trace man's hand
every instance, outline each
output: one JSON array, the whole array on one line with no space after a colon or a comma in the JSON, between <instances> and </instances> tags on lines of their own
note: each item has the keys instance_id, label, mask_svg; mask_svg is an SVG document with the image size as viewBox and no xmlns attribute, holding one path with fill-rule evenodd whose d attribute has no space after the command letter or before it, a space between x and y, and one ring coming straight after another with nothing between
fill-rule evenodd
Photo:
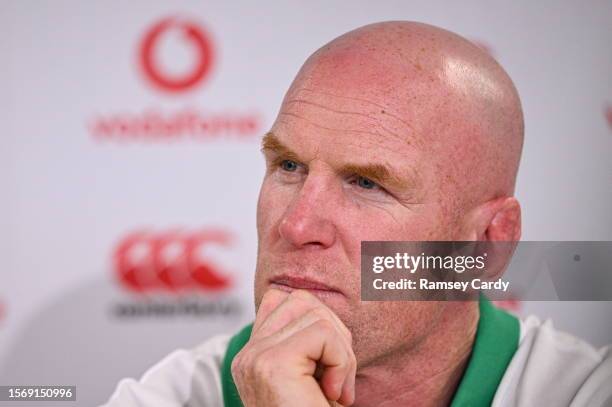
<instances>
[{"instance_id":1,"label":"man's hand","mask_svg":"<svg viewBox=\"0 0 612 407\"><path fill-rule=\"evenodd\" d=\"M352 339L349 331L336 315L313 295L304 290L295 290L291 294L271 288L262 299L249 341L232 362L232 374L243 403L246 407L274 407L278 406L307 407L329 407L337 402L343 405L351 405L354 401L356 361L351 345Z\"/></svg>"}]
</instances>

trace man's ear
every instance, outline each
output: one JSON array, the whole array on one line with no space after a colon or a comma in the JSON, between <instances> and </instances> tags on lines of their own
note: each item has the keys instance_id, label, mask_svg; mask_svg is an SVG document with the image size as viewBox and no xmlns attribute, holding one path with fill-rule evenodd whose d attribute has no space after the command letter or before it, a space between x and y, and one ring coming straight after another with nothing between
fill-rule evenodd
<instances>
[{"instance_id":1,"label":"man's ear","mask_svg":"<svg viewBox=\"0 0 612 407\"><path fill-rule=\"evenodd\" d=\"M521 210L519 202L513 197L500 197L485 202L474 208L464 217L464 221L461 230L461 240L472 241L518 241L521 236Z\"/></svg>"},{"instance_id":2,"label":"man's ear","mask_svg":"<svg viewBox=\"0 0 612 407\"><path fill-rule=\"evenodd\" d=\"M494 281L502 276L510 262L517 243L521 236L521 210L520 205L514 197L500 197L485 202L471 210L464 218L464 222L462 226L461 240L484 242L479 247L478 252L482 251L488 254L487 269L484 278L489 281ZM488 242L510 242L502 244L492 244Z\"/></svg>"}]
</instances>

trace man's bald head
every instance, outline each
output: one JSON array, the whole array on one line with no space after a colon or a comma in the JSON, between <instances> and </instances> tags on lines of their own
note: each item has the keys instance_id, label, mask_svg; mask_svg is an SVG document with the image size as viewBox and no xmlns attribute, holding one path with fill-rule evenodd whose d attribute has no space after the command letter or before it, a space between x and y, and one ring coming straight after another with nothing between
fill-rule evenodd
<instances>
[{"instance_id":1,"label":"man's bald head","mask_svg":"<svg viewBox=\"0 0 612 407\"><path fill-rule=\"evenodd\" d=\"M429 187L439 189L439 195L447 198L448 209L457 215L482 202L501 196L512 196L523 142L524 125L519 96L510 78L498 63L487 53L469 41L451 32L422 23L394 21L368 25L349 32L335 39L318 50L306 61L285 97L282 112L299 115L291 105L297 101L308 101L316 106L317 100L334 101L337 110L354 111L348 107L361 103L365 121L371 120L369 131L404 140L423 153L428 165L435 166L433 177L423 180ZM321 117L320 125L324 126L325 118Z\"/></svg>"}]
</instances>

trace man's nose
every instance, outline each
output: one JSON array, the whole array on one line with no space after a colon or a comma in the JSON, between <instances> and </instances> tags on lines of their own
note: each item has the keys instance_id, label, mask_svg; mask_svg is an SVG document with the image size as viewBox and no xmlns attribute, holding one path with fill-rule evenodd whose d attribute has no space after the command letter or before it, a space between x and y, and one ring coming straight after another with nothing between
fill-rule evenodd
<instances>
[{"instance_id":1,"label":"man's nose","mask_svg":"<svg viewBox=\"0 0 612 407\"><path fill-rule=\"evenodd\" d=\"M291 203L284 214L279 225L279 232L282 238L296 248L302 248L308 246L324 249L333 245L336 238L336 230L333 220L333 193L325 185L309 176L295 198Z\"/></svg>"}]
</instances>

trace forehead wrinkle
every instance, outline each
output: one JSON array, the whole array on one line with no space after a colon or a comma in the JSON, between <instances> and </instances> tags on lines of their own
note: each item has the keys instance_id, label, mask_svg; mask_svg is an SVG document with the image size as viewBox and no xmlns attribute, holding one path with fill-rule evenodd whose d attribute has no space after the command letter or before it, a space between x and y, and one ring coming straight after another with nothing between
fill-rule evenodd
<instances>
[{"instance_id":1,"label":"forehead wrinkle","mask_svg":"<svg viewBox=\"0 0 612 407\"><path fill-rule=\"evenodd\" d=\"M297 118L305 121L312 125L321 129L330 131L339 132L346 132L362 134L366 134L378 136L381 136L381 134L377 132L363 130L347 129L343 129L335 128L324 126L315 122L305 117L295 113L285 112L280 112L278 116L287 116ZM286 124L290 126L291 124L290 122L282 120L278 120L278 122Z\"/></svg>"},{"instance_id":2,"label":"forehead wrinkle","mask_svg":"<svg viewBox=\"0 0 612 407\"><path fill-rule=\"evenodd\" d=\"M303 92L318 95L335 98L342 99L349 101L354 101L370 105L378 110L383 111L389 116L400 122L404 125L410 129L414 131L414 127L409 122L402 118L391 109L387 106L385 106L367 99L350 96L342 95L335 94L323 91L316 90L309 88L301 87L294 91L298 95Z\"/></svg>"},{"instance_id":3,"label":"forehead wrinkle","mask_svg":"<svg viewBox=\"0 0 612 407\"><path fill-rule=\"evenodd\" d=\"M323 104L302 99L294 99L292 98L284 101L283 106L277 117L288 116L303 120L315 126L325 130L344 132L352 132L360 134L368 134L383 138L384 137L391 138L409 146L415 145L419 148L422 148L422 143L417 136L409 137L415 133L409 130L409 134L403 135L383 124L381 117L375 114L366 113L344 110L328 107ZM304 111L309 108L316 109L321 109L325 111L341 115L357 117L368 121L368 123L351 123L347 124L347 128L335 128L323 124L328 120L317 113ZM358 128L373 128L373 130L362 130ZM312 118L318 118L321 120L316 121Z\"/></svg>"},{"instance_id":4,"label":"forehead wrinkle","mask_svg":"<svg viewBox=\"0 0 612 407\"><path fill-rule=\"evenodd\" d=\"M313 102L306 99L296 98L292 98L284 103L285 105L289 105L302 103L308 105L332 111L339 114L354 115L367 118L374 120L378 120L373 114L337 109L328 107L320 103Z\"/></svg>"},{"instance_id":5,"label":"forehead wrinkle","mask_svg":"<svg viewBox=\"0 0 612 407\"><path fill-rule=\"evenodd\" d=\"M289 106L297 104L303 104L317 108L319 108L343 115L355 116L367 119L371 121L373 125L381 130L385 133L394 138L409 145L412 145L414 138L405 137L395 132L383 124L379 116L375 114L344 110L328 107L323 104L310 101L305 99L291 98L284 103L285 106ZM379 133L372 133L381 136L383 136ZM385 110L383 110L383 114L387 114ZM311 124L316 124L311 120ZM347 131L351 131L348 128Z\"/></svg>"},{"instance_id":6,"label":"forehead wrinkle","mask_svg":"<svg viewBox=\"0 0 612 407\"><path fill-rule=\"evenodd\" d=\"M423 148L422 142L414 125L404 118L387 104L384 105L365 98L338 94L325 90L315 90L300 84L294 84L288 93L283 104L288 103L293 103L298 100L323 108L336 111L340 113L359 114L370 118L376 122L377 126L381 128L394 137L403 138L400 134L406 134L406 144L411 144L416 143L419 148ZM362 109L370 113L363 113L351 112L345 109L334 109L328 108L320 102L308 101L308 99L314 100L321 99L333 105L344 106L348 105L355 109ZM389 126L383 124L384 119L389 121ZM393 130L389 127L394 127L398 130ZM390 97L387 94L386 100Z\"/></svg>"},{"instance_id":7,"label":"forehead wrinkle","mask_svg":"<svg viewBox=\"0 0 612 407\"><path fill-rule=\"evenodd\" d=\"M276 147L273 151L282 151L282 152L295 154L282 144L271 130L264 137L262 144L268 139L273 138L274 142L279 144L277 149ZM379 136L381 134L358 130L346 130L330 128L321 126L313 122L312 125L321 129L330 131L347 132L353 132ZM346 147L346 142L338 140L334 138L329 138L325 142L342 147ZM397 151L392 148L381 143L367 142L362 138L358 138L363 143L376 144L383 148L387 149L391 152ZM282 115L279 112L279 116L276 121L276 124L282 124L289 127L293 124L279 117ZM321 149L320 142L314 146L315 151L313 156L318 157ZM367 148L367 147L360 145L359 148ZM291 116L296 116L292 114L285 114ZM298 133L296 137L300 138ZM277 147L277 144L273 145ZM264 150L263 146L261 150Z\"/></svg>"}]
</instances>

